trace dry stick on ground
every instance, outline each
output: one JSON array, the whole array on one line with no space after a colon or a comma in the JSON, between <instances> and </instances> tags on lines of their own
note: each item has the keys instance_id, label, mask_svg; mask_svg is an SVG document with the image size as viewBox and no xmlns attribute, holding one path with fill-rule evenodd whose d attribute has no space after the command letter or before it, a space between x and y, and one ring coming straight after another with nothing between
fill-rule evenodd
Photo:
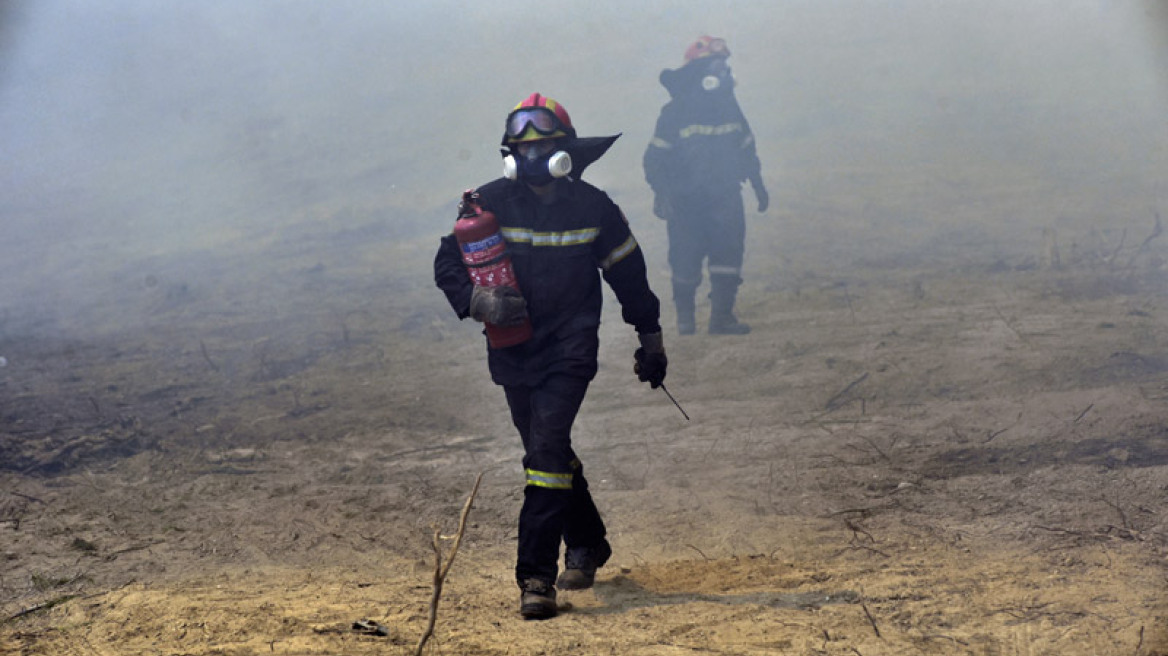
<instances>
[{"instance_id":1,"label":"dry stick on ground","mask_svg":"<svg viewBox=\"0 0 1168 656\"><path fill-rule=\"evenodd\" d=\"M857 322L856 321L856 315L852 303L847 284L843 283L842 285L846 303L850 313L853 323Z\"/></svg>"},{"instance_id":2,"label":"dry stick on ground","mask_svg":"<svg viewBox=\"0 0 1168 656\"><path fill-rule=\"evenodd\" d=\"M100 591L86 595L74 594L69 594L25 608L18 612L0 621L0 624L5 624L30 614L41 611L50 609L54 607L77 598L84 599L89 599L121 589L134 582L136 579L132 579L126 583L111 590ZM65 583L72 583L79 579L83 575L79 575Z\"/></svg>"},{"instance_id":3,"label":"dry stick on ground","mask_svg":"<svg viewBox=\"0 0 1168 656\"><path fill-rule=\"evenodd\" d=\"M704 560L708 561L712 560L707 555L694 545L688 543L683 545L693 550L703 557Z\"/></svg>"},{"instance_id":4,"label":"dry stick on ground","mask_svg":"<svg viewBox=\"0 0 1168 656\"><path fill-rule=\"evenodd\" d=\"M879 456L889 463L893 462L891 458L886 454L884 450L879 447L874 440L866 436L860 436ZM899 435L893 435L889 448L889 449L893 448L899 439Z\"/></svg>"},{"instance_id":5,"label":"dry stick on ground","mask_svg":"<svg viewBox=\"0 0 1168 656\"><path fill-rule=\"evenodd\" d=\"M1153 231L1140 245L1127 263L1126 268L1131 269L1134 265L1136 260L1139 256L1146 248L1149 243L1163 233L1163 229L1160 216L1158 210L1154 214L1155 221Z\"/></svg>"},{"instance_id":6,"label":"dry stick on ground","mask_svg":"<svg viewBox=\"0 0 1168 656\"><path fill-rule=\"evenodd\" d=\"M13 495L27 500L33 502L42 503L46 503L41 499L36 497L13 491L8 492Z\"/></svg>"},{"instance_id":7,"label":"dry stick on ground","mask_svg":"<svg viewBox=\"0 0 1168 656\"><path fill-rule=\"evenodd\" d=\"M450 553L444 565L440 545L441 533L436 530L433 536L432 543L436 559L433 581L433 589L430 603L428 624L414 651L415 656L421 656L426 643L433 634L437 616L438 603L441 595L443 585L452 564L456 556L465 532L467 518L474 499L477 493L483 476L480 472L461 512L458 528Z\"/></svg>"},{"instance_id":8,"label":"dry stick on ground","mask_svg":"<svg viewBox=\"0 0 1168 656\"><path fill-rule=\"evenodd\" d=\"M200 349L202 356L209 366L213 371L218 372L219 368L211 358L209 355L204 341L200 339Z\"/></svg>"},{"instance_id":9,"label":"dry stick on ground","mask_svg":"<svg viewBox=\"0 0 1168 656\"><path fill-rule=\"evenodd\" d=\"M1114 270L1115 266L1115 262L1120 252L1124 245L1126 238L1126 228L1121 231L1120 241L1110 256L1104 258L1105 263L1109 266L1110 269Z\"/></svg>"},{"instance_id":10,"label":"dry stick on ground","mask_svg":"<svg viewBox=\"0 0 1168 656\"><path fill-rule=\"evenodd\" d=\"M36 612L49 609L78 597L76 594L69 594L52 600L36 604L25 608L1 621L0 624L4 624Z\"/></svg>"},{"instance_id":11,"label":"dry stick on ground","mask_svg":"<svg viewBox=\"0 0 1168 656\"><path fill-rule=\"evenodd\" d=\"M860 603L866 617L872 627L877 638L883 639L883 638L875 620L862 597Z\"/></svg>"},{"instance_id":12,"label":"dry stick on ground","mask_svg":"<svg viewBox=\"0 0 1168 656\"><path fill-rule=\"evenodd\" d=\"M1129 524L1127 515L1118 502L1118 492L1117 495L1117 501L1113 502L1102 496L1099 499L1118 513L1122 523L1122 529L1129 530L1132 528Z\"/></svg>"},{"instance_id":13,"label":"dry stick on ground","mask_svg":"<svg viewBox=\"0 0 1168 656\"><path fill-rule=\"evenodd\" d=\"M853 532L853 541L860 542L860 536L861 534L868 539L871 543L875 544L877 542L871 533L848 518L844 518L844 524Z\"/></svg>"},{"instance_id":14,"label":"dry stick on ground","mask_svg":"<svg viewBox=\"0 0 1168 656\"><path fill-rule=\"evenodd\" d=\"M864 372L858 379L854 380L828 400L825 404L825 408L829 410L836 410L842 403L842 399L854 388L868 378L869 372Z\"/></svg>"},{"instance_id":15,"label":"dry stick on ground","mask_svg":"<svg viewBox=\"0 0 1168 656\"><path fill-rule=\"evenodd\" d=\"M996 304L992 304L994 311L997 316L1010 331L1014 333L1019 340L1028 346L1032 346L1029 340L1014 326L1013 322L1007 318Z\"/></svg>"}]
</instances>

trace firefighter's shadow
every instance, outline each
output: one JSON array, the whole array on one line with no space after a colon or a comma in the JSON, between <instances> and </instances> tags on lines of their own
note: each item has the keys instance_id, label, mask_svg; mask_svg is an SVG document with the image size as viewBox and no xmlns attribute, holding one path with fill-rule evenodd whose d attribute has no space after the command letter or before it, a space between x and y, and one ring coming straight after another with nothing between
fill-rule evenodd
<instances>
[{"instance_id":1,"label":"firefighter's shadow","mask_svg":"<svg viewBox=\"0 0 1168 656\"><path fill-rule=\"evenodd\" d=\"M596 598L603 605L595 607L576 607L574 613L600 615L622 613L632 609L699 602L718 603L730 605L760 605L779 608L812 610L825 605L836 604L857 603L861 597L855 592L850 590L776 593L768 591L740 594L713 594L693 592L678 592L666 593L656 592L623 575L618 575L610 579L597 581L593 588Z\"/></svg>"}]
</instances>

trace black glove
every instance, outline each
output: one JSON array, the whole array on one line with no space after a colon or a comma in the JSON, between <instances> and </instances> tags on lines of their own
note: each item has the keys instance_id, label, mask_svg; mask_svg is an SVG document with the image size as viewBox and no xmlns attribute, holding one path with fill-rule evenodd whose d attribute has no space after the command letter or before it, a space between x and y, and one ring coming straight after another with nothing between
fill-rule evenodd
<instances>
[{"instance_id":1,"label":"black glove","mask_svg":"<svg viewBox=\"0 0 1168 656\"><path fill-rule=\"evenodd\" d=\"M760 176L750 178L751 185L754 191L758 204L758 212L763 214L769 206L769 195Z\"/></svg>"},{"instance_id":2,"label":"black glove","mask_svg":"<svg viewBox=\"0 0 1168 656\"><path fill-rule=\"evenodd\" d=\"M663 383L666 373L668 363L663 344L662 333L656 333L643 333L639 335L641 346L634 352L634 372L641 382L648 382L654 390Z\"/></svg>"},{"instance_id":3,"label":"black glove","mask_svg":"<svg viewBox=\"0 0 1168 656\"><path fill-rule=\"evenodd\" d=\"M509 326L521 324L527 317L526 302L520 292L513 287L505 286L487 287L475 286L472 293L469 309L470 316L477 321L484 322L499 326Z\"/></svg>"}]
</instances>

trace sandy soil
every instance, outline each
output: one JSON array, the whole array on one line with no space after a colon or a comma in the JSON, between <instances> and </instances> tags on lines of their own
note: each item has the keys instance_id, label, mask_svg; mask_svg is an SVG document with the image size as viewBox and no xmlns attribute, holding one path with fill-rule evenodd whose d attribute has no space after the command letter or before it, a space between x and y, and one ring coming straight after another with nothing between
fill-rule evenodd
<instances>
[{"instance_id":1,"label":"sandy soil","mask_svg":"<svg viewBox=\"0 0 1168 656\"><path fill-rule=\"evenodd\" d=\"M276 233L250 235L231 248L188 255L190 263L138 261L111 272L81 326L7 315L0 341L0 547L0 652L15 654L409 654L426 626L434 568L432 531L452 534L477 474L484 475L426 654L1126 654L1168 654L1168 434L1168 306L1159 240L1101 243L1052 260L1050 250L1006 259L832 259L831 252L769 260L754 250L739 315L756 329L748 338L677 337L666 314L670 390L693 419L687 422L665 396L638 384L630 372L634 337L609 302L601 367L575 432L616 552L594 590L561 595L570 610L550 622L523 622L511 573L522 482L519 448L499 390L487 378L481 337L474 326L456 321L427 277L435 234L395 234L389 222L355 227L319 220ZM781 221L752 218L752 231L811 234L812 218L783 202ZM666 290L661 225L633 221L653 258L655 287ZM360 619L379 623L388 636L353 628Z\"/></svg>"}]
</instances>

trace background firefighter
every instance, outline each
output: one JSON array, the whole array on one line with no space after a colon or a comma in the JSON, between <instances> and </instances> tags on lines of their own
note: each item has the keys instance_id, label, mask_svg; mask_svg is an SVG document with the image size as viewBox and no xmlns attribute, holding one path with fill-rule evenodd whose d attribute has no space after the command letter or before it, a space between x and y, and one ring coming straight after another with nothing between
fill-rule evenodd
<instances>
[{"instance_id":1,"label":"background firefighter","mask_svg":"<svg viewBox=\"0 0 1168 656\"><path fill-rule=\"evenodd\" d=\"M695 333L695 294L702 281L702 261L708 258L711 310L708 327L710 334L747 334L750 326L737 320L733 310L741 276L745 236L745 222L741 186L744 181L751 182L760 212L765 212L770 200L762 180L753 135L734 94L734 80L726 60L730 54L723 39L704 36L689 46L684 55L685 63L680 69L665 69L659 79L672 98L662 109L643 161L646 179L654 191L654 214L667 221L673 294L680 335Z\"/></svg>"},{"instance_id":2,"label":"background firefighter","mask_svg":"<svg viewBox=\"0 0 1168 656\"><path fill-rule=\"evenodd\" d=\"M463 265L455 235L444 236L435 260L435 279L459 317L506 325L530 318L533 336L524 343L504 348L488 348L488 363L493 382L503 386L511 415L524 445L525 495L520 517L516 578L521 590L520 612L527 618L544 619L556 615L555 589L591 588L597 570L612 555L604 524L588 490L581 463L572 449L570 431L591 379L596 375L602 300L601 276L609 284L621 305L623 320L637 330L641 345L634 354L636 375L656 389L664 380L667 364L659 321L659 301L648 285L644 257L621 211L604 192L578 178L620 136L579 138L564 107L536 92L514 108L507 118L503 146L505 176L477 189L480 205L497 216L522 295L474 285ZM561 541L565 544L564 571L557 577Z\"/></svg>"}]
</instances>

